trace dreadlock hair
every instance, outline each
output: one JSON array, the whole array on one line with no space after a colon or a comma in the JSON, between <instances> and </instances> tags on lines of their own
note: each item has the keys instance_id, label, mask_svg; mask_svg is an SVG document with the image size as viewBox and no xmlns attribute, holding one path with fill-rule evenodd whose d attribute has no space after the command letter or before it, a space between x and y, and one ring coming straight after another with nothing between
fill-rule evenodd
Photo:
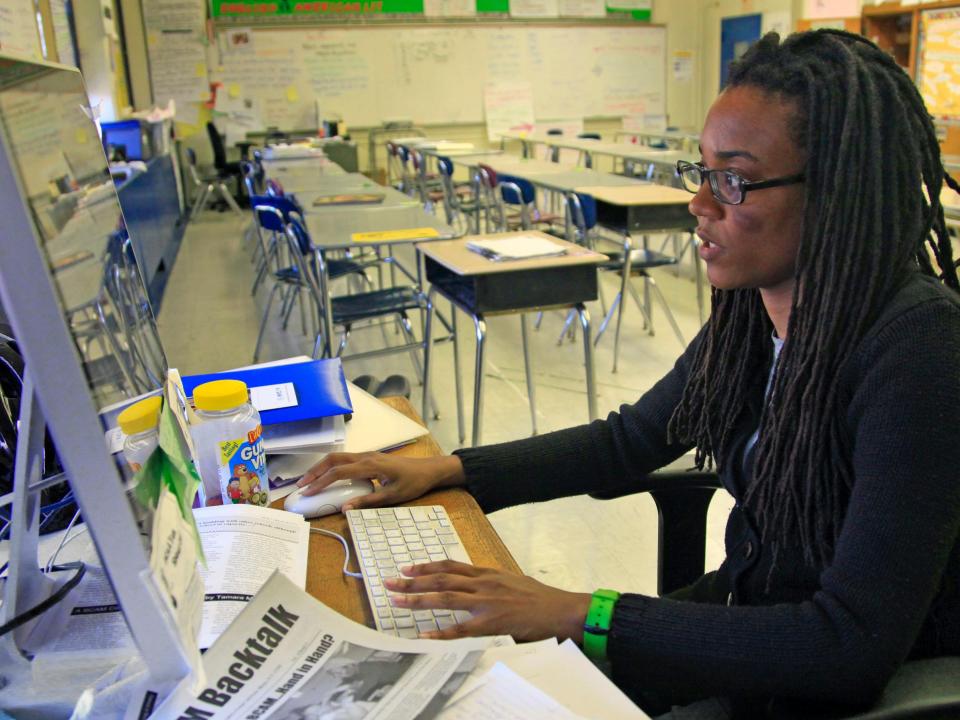
<instances>
[{"instance_id":1,"label":"dreadlock hair","mask_svg":"<svg viewBox=\"0 0 960 720\"><path fill-rule=\"evenodd\" d=\"M838 382L841 367L911 268L936 277L952 289L960 288L939 197L944 179L956 190L958 184L944 172L933 123L913 82L888 54L860 36L831 30L792 34L783 43L775 32L762 37L731 69L728 87L747 86L766 91L774 99L793 103L796 114L788 131L807 154L805 199L788 334L761 418L753 473L745 500L755 513L764 542L772 546L774 562L784 546L801 546L804 562L821 568L831 560L854 478L849 449L842 430ZM711 317L693 361L690 377L668 427L672 439L695 444L697 467L730 461L733 431L757 377L764 377L772 355L769 340L772 328L757 289L713 290Z\"/></svg>"}]
</instances>

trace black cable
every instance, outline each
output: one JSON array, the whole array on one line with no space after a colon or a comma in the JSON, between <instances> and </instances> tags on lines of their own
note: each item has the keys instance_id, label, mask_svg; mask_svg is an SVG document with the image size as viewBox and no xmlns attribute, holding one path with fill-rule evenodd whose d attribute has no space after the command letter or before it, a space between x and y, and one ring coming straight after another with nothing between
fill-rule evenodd
<instances>
[{"instance_id":1,"label":"black cable","mask_svg":"<svg viewBox=\"0 0 960 720\"><path fill-rule=\"evenodd\" d=\"M20 626L42 614L65 598L68 593L79 584L86 571L86 564L80 560L62 565L54 566L51 570L58 571L76 569L75 573L68 581L49 597L0 626L0 638Z\"/></svg>"}]
</instances>

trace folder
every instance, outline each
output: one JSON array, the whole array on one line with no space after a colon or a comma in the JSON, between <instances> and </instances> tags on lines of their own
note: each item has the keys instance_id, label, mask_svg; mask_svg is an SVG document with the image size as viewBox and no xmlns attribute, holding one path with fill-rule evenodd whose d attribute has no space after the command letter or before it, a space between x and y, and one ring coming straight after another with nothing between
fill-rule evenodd
<instances>
[{"instance_id":1,"label":"folder","mask_svg":"<svg viewBox=\"0 0 960 720\"><path fill-rule=\"evenodd\" d=\"M270 409L260 409L261 422L264 426L338 415L351 414L353 410L340 358L334 358L278 365L270 365L205 374L182 376L185 394L191 396L198 385L214 380L235 379L245 382L250 389L292 384L295 396L289 406Z\"/></svg>"}]
</instances>

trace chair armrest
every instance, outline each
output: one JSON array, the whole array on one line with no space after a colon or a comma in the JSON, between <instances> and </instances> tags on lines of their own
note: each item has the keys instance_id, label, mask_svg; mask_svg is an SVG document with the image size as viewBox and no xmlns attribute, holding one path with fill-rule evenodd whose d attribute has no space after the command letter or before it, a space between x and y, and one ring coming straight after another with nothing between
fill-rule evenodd
<instances>
[{"instance_id":1,"label":"chair armrest","mask_svg":"<svg viewBox=\"0 0 960 720\"><path fill-rule=\"evenodd\" d=\"M715 472L690 469L693 465L692 456L687 455L646 477L644 491L650 494L657 508L659 529L658 552L657 593L664 595L690 584L704 574L707 512L715 491L722 486ZM595 499L606 500L638 492L634 485L624 485L609 491L589 494Z\"/></svg>"}]
</instances>

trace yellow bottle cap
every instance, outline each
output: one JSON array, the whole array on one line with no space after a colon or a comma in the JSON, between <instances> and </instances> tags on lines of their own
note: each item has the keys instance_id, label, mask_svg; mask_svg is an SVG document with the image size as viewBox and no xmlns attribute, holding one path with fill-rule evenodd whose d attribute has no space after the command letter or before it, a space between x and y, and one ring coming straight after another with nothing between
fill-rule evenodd
<instances>
[{"instance_id":1,"label":"yellow bottle cap","mask_svg":"<svg viewBox=\"0 0 960 720\"><path fill-rule=\"evenodd\" d=\"M194 403L197 409L204 411L222 411L236 408L246 403L248 399L248 392L247 385L240 380L226 379L207 382L196 387L193 392Z\"/></svg>"},{"instance_id":2,"label":"yellow bottle cap","mask_svg":"<svg viewBox=\"0 0 960 720\"><path fill-rule=\"evenodd\" d=\"M133 404L122 411L117 418L121 430L127 435L141 433L154 428L158 426L162 402L161 396L153 396Z\"/></svg>"}]
</instances>

